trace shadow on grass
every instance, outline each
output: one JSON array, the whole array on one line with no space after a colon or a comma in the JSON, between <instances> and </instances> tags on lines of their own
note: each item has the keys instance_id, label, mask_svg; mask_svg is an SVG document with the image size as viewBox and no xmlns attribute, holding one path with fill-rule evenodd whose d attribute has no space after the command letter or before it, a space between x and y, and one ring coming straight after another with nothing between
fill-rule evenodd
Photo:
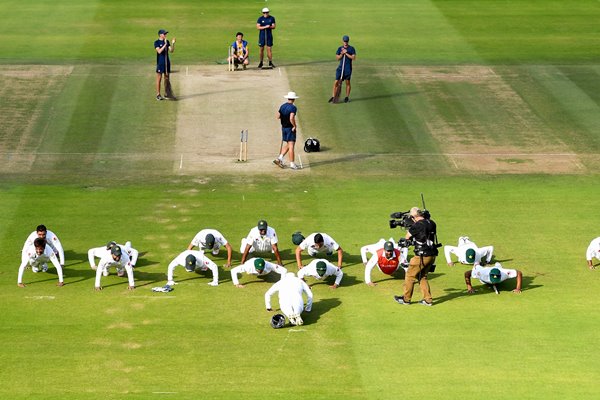
<instances>
[{"instance_id":1,"label":"shadow on grass","mask_svg":"<svg viewBox=\"0 0 600 400\"><path fill-rule=\"evenodd\" d=\"M318 321L322 315L326 314L329 311L341 305L341 301L337 298L330 298L326 299L321 299L317 302L313 303L313 306L311 312L304 312L302 315L303 320L305 325L309 325Z\"/></svg>"},{"instance_id":2,"label":"shadow on grass","mask_svg":"<svg viewBox=\"0 0 600 400\"><path fill-rule=\"evenodd\" d=\"M350 98L350 102L370 101L372 100L387 99L397 97L402 97L407 96L418 95L422 93L423 92L416 91L412 91L414 92L405 92L386 94L373 96L363 97L352 97ZM337 103L340 104L345 104L343 103Z\"/></svg>"},{"instance_id":3,"label":"shadow on grass","mask_svg":"<svg viewBox=\"0 0 600 400\"><path fill-rule=\"evenodd\" d=\"M445 295L434 299L434 304L440 304L454 299L458 297L485 295L496 295L492 285L482 284L473 286L475 293L469 294L467 291L466 287L460 289L456 288L447 288L443 290L447 293ZM512 294L512 290L516 288L516 279L510 279L508 280L496 285L499 295L505 293ZM532 284L535 278L524 276L522 282L522 286L521 291L524 292L542 287L544 285L536 285Z\"/></svg>"},{"instance_id":4,"label":"shadow on grass","mask_svg":"<svg viewBox=\"0 0 600 400\"><path fill-rule=\"evenodd\" d=\"M319 167L331 164L346 162L356 161L374 157L378 155L375 154L352 154L342 157L334 158L329 160L315 161L311 162L310 165L304 167L304 169L308 169L316 167Z\"/></svg>"}]
</instances>

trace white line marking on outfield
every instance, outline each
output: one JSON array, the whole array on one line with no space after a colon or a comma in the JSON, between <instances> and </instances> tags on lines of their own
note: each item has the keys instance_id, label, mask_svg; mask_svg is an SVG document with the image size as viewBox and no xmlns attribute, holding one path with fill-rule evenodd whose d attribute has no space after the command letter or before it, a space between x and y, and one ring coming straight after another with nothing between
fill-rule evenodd
<instances>
[{"instance_id":1,"label":"white line marking on outfield","mask_svg":"<svg viewBox=\"0 0 600 400\"><path fill-rule=\"evenodd\" d=\"M29 299L40 300L54 300L55 298L55 296L45 296L41 295L43 296L26 296L25 298Z\"/></svg>"}]
</instances>

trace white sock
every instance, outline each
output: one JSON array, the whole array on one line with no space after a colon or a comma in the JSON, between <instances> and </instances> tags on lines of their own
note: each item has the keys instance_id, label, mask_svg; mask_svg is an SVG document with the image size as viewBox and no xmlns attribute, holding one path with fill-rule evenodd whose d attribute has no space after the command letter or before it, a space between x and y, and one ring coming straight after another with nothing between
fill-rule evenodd
<instances>
[{"instance_id":1,"label":"white sock","mask_svg":"<svg viewBox=\"0 0 600 400\"><path fill-rule=\"evenodd\" d=\"M282 161L283 161L283 155L280 154L278 157L279 160Z\"/></svg>"}]
</instances>

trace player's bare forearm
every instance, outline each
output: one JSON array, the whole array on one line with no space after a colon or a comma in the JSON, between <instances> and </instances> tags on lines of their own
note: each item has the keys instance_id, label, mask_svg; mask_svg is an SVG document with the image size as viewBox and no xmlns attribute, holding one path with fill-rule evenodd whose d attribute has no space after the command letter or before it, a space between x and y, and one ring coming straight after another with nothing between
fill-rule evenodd
<instances>
[{"instance_id":1,"label":"player's bare forearm","mask_svg":"<svg viewBox=\"0 0 600 400\"><path fill-rule=\"evenodd\" d=\"M343 251L341 247L338 250L338 267L341 268L342 268L343 258Z\"/></svg>"}]
</instances>

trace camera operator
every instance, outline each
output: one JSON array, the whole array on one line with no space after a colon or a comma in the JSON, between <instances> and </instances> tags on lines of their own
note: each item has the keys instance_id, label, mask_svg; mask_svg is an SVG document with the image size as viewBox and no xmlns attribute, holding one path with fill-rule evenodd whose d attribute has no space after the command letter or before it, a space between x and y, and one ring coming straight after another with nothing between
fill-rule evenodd
<instances>
[{"instance_id":1,"label":"camera operator","mask_svg":"<svg viewBox=\"0 0 600 400\"><path fill-rule=\"evenodd\" d=\"M405 239L415 245L415 256L411 258L405 277L404 290L403 296L394 296L394 299L400 304L409 305L412 297L415 280L418 281L424 298L418 303L428 306L432 306L432 298L428 281L427 276L434 266L436 257L438 254L438 248L435 222L429 218L430 214L427 210L423 210L413 207L410 214L412 215L414 209L414 224L409 228Z\"/></svg>"}]
</instances>

